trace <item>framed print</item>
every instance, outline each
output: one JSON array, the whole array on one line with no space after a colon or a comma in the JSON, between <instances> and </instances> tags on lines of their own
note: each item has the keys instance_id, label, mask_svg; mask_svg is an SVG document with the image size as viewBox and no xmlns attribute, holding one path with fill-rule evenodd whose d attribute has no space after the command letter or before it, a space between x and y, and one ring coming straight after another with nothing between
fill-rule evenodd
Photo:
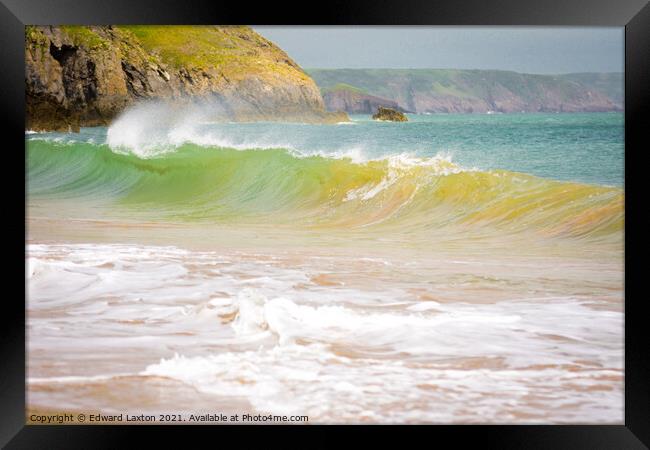
<instances>
[{"instance_id":1,"label":"framed print","mask_svg":"<svg viewBox=\"0 0 650 450\"><path fill-rule=\"evenodd\" d=\"M24 263L25 283L5 301L2 444L10 448L119 447L135 433L167 435L167 429L197 433L247 430L237 425L306 431L316 426L416 425L413 431L467 442L473 438L497 448L644 448L648 443L648 361L640 289L644 232L640 216L644 117L648 96L648 6L640 1L595 4L586 11L580 2L467 4L405 2L400 7L359 2L331 5L317 16L197 2L180 5L170 2L4 2L0 8L3 41L2 98L8 175L24 147L24 183L5 176L11 219L24 212L24 245L15 238L8 245Z\"/></svg>"}]
</instances>

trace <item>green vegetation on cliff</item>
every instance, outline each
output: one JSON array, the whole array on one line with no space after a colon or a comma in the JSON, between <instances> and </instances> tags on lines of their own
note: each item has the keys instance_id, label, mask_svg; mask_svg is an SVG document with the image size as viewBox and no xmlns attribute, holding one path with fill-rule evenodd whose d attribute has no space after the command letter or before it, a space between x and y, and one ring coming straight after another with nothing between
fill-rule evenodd
<instances>
[{"instance_id":1,"label":"green vegetation on cliff","mask_svg":"<svg viewBox=\"0 0 650 450\"><path fill-rule=\"evenodd\" d=\"M321 89L323 93L329 92L344 91L360 94L367 94L366 90L344 83L338 83L331 87L323 88Z\"/></svg>"},{"instance_id":2,"label":"green vegetation on cliff","mask_svg":"<svg viewBox=\"0 0 650 450\"><path fill-rule=\"evenodd\" d=\"M295 62L282 50L246 26L155 26L148 25L144 26L115 26L116 29L132 33L148 53L159 56L164 61L177 68L200 69L218 68L236 76L274 72L286 76L297 77L304 80L310 79Z\"/></svg>"},{"instance_id":3,"label":"green vegetation on cliff","mask_svg":"<svg viewBox=\"0 0 650 450\"><path fill-rule=\"evenodd\" d=\"M103 38L91 29L83 26L61 26L61 30L71 38L74 45L79 46L83 46L91 50L106 49L110 46L110 41L104 38Z\"/></svg>"},{"instance_id":4,"label":"green vegetation on cliff","mask_svg":"<svg viewBox=\"0 0 650 450\"><path fill-rule=\"evenodd\" d=\"M560 76L563 78L577 82L587 87L603 93L613 100L617 103L622 105L624 100L624 80L623 73L574 73Z\"/></svg>"}]
</instances>

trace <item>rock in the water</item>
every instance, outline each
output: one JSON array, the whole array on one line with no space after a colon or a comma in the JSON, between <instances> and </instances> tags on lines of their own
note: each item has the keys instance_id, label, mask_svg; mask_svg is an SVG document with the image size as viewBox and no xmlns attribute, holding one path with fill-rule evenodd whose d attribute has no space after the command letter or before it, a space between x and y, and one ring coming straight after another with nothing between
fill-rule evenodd
<instances>
[{"instance_id":1,"label":"rock in the water","mask_svg":"<svg viewBox=\"0 0 650 450\"><path fill-rule=\"evenodd\" d=\"M393 109L384 107L379 107L377 113L372 116L373 120L393 121L400 122L404 122L408 121L407 117L402 113Z\"/></svg>"}]
</instances>

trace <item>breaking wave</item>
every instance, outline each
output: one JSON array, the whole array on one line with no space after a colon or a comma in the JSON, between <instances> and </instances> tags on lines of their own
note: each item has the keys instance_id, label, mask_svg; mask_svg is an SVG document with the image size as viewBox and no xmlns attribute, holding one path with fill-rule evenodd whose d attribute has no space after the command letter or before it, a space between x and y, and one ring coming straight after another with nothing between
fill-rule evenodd
<instances>
[{"instance_id":1,"label":"breaking wave","mask_svg":"<svg viewBox=\"0 0 650 450\"><path fill-rule=\"evenodd\" d=\"M423 158L402 153L378 159L364 159L355 151L332 154L304 154L293 148L229 146L213 139L194 142L177 125L175 140L166 134L149 146L138 146L126 129L118 138L109 131L106 145L85 140L38 137L30 139L28 150L28 186L30 195L98 200L133 212L138 211L154 219L285 224L319 227L348 227L393 226L400 230L480 227L510 232L530 230L549 236L602 236L621 232L624 221L624 194L621 188L556 181L504 170L484 171L460 167L444 154Z\"/></svg>"}]
</instances>

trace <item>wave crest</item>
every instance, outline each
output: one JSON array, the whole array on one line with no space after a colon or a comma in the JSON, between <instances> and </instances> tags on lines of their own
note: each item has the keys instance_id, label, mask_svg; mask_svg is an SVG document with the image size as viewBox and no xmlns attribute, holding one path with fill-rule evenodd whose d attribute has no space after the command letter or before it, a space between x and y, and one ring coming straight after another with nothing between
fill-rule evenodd
<instances>
[{"instance_id":1,"label":"wave crest","mask_svg":"<svg viewBox=\"0 0 650 450\"><path fill-rule=\"evenodd\" d=\"M143 159L131 153L116 153L107 145L37 140L30 141L29 164L29 195L88 197L116 207L161 219L287 224L314 227L353 228L375 226L388 226L399 232L418 230L491 230L513 233L531 230L549 236L601 236L621 232L623 225L623 191L617 188L553 181L524 174L505 171L483 171L459 167L447 153L424 159L403 153L381 159L361 161L345 155L301 155L290 149L241 149L188 144L180 138L174 151Z\"/></svg>"}]
</instances>

